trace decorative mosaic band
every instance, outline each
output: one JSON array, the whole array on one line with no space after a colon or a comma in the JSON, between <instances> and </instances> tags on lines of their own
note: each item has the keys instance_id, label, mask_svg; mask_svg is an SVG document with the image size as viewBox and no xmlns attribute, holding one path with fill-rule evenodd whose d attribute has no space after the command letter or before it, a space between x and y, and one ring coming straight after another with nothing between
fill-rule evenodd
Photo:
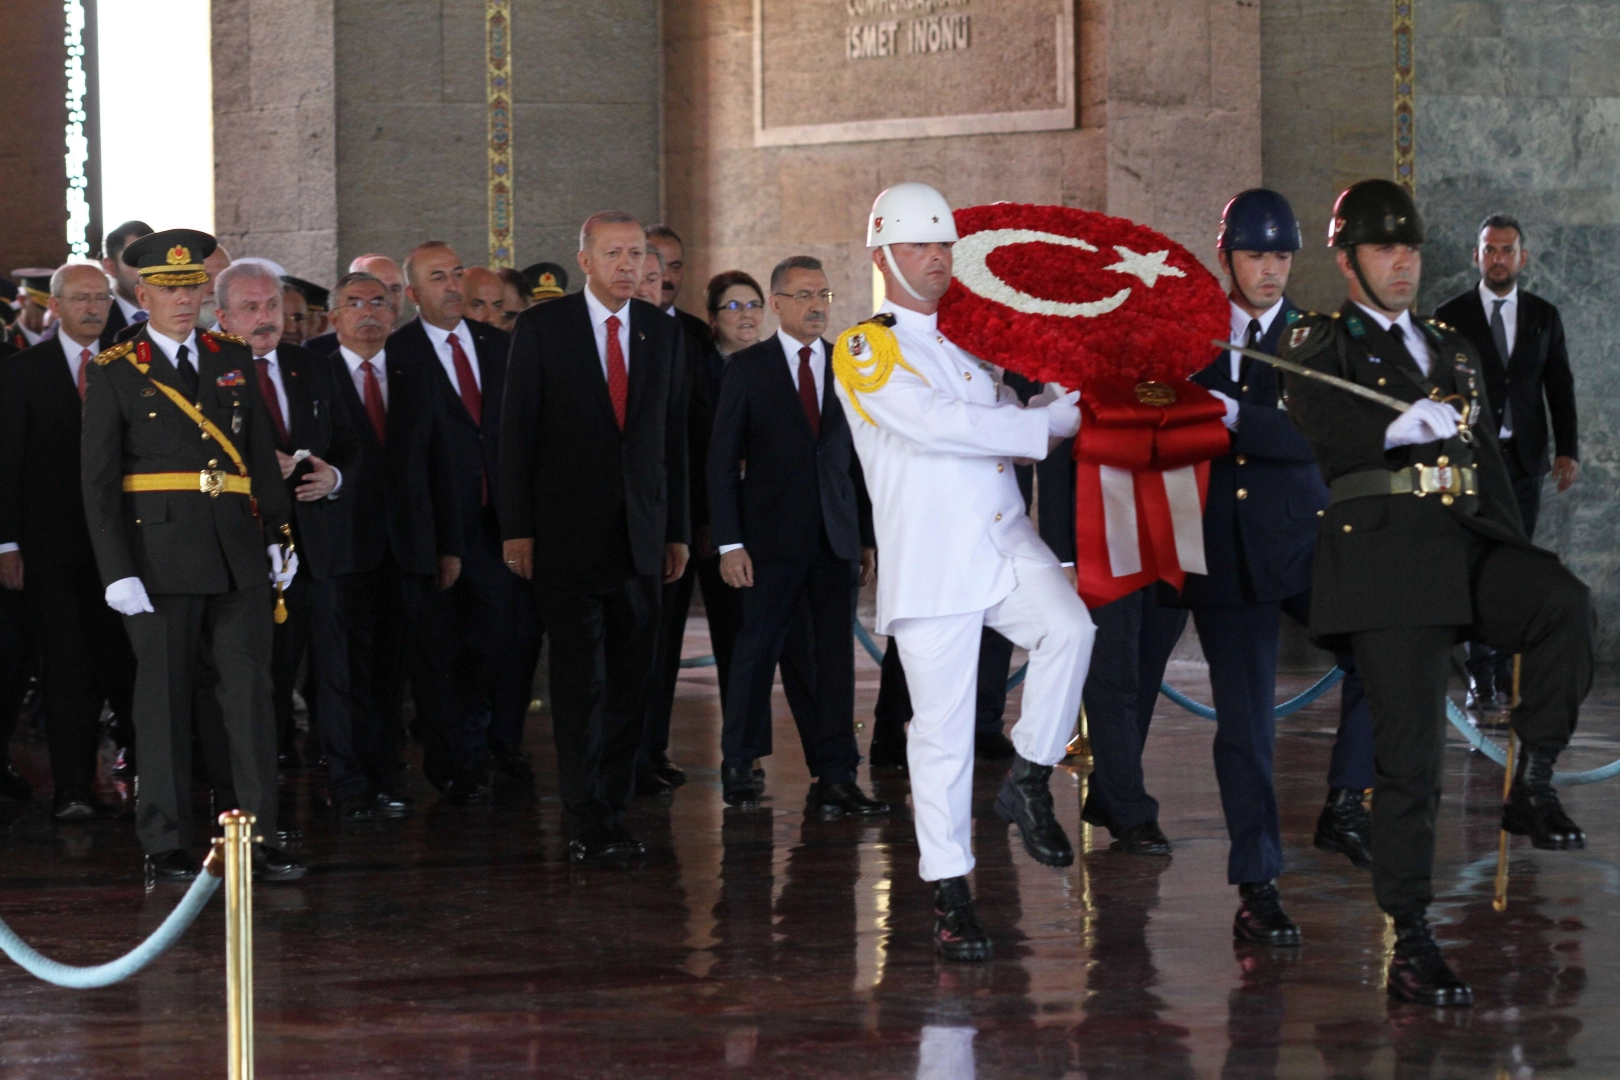
<instances>
[{"instance_id":1,"label":"decorative mosaic band","mask_svg":"<svg viewBox=\"0 0 1620 1080\"><path fill-rule=\"evenodd\" d=\"M512 165L510 29L511 0L486 0L486 38L488 133L488 266L492 268L512 267L514 263L513 240L513 218L514 210Z\"/></svg>"},{"instance_id":2,"label":"decorative mosaic band","mask_svg":"<svg viewBox=\"0 0 1620 1080\"><path fill-rule=\"evenodd\" d=\"M1415 170L1414 53L1414 9L1416 0L1393 0L1394 114L1393 144L1394 150L1394 180L1415 196L1416 181Z\"/></svg>"}]
</instances>

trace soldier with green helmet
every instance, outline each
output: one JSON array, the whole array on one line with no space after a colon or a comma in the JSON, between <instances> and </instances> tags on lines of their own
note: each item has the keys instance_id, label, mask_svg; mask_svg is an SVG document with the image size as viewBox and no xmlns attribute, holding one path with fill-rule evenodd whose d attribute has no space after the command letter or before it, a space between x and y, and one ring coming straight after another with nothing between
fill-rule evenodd
<instances>
[{"instance_id":1,"label":"soldier with green helmet","mask_svg":"<svg viewBox=\"0 0 1620 1080\"><path fill-rule=\"evenodd\" d=\"M1372 803L1373 874L1377 903L1394 919L1396 939L1387 985L1391 997L1436 1005L1471 1005L1472 989L1448 968L1427 922L1446 724L1446 686L1454 644L1471 639L1522 656L1521 696L1511 721L1524 746L1502 827L1547 850L1584 847L1584 834L1563 810L1552 781L1555 760L1570 738L1593 671L1588 589L1551 553L1534 547L1525 536L1474 350L1464 337L1442 324L1410 314L1421 274L1423 224L1409 193L1390 181L1369 179L1344 190L1335 205L1328 236L1350 296L1335 314L1298 316L1283 335L1281 357L1349 380L1411 405L1404 413L1297 374L1287 379L1289 413L1313 448L1334 500L1322 520L1315 559L1310 633L1324 648L1353 651L1365 683L1374 725L1377 776Z\"/></svg>"}]
</instances>

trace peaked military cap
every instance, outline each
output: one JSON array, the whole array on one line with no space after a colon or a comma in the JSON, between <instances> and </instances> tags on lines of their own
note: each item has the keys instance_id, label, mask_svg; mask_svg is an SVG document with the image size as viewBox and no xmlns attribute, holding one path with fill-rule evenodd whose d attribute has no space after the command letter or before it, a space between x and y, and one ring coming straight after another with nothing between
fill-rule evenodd
<instances>
[{"instance_id":1,"label":"peaked military cap","mask_svg":"<svg viewBox=\"0 0 1620 1080\"><path fill-rule=\"evenodd\" d=\"M18 283L22 292L39 307L46 307L50 297L50 282L55 270L43 268L23 268L10 271L10 277Z\"/></svg>"},{"instance_id":2,"label":"peaked military cap","mask_svg":"<svg viewBox=\"0 0 1620 1080\"><path fill-rule=\"evenodd\" d=\"M552 299L565 295L568 285L568 275L566 269L558 264L550 262L540 262L525 268L520 272L530 288L533 300Z\"/></svg>"},{"instance_id":3,"label":"peaked military cap","mask_svg":"<svg viewBox=\"0 0 1620 1080\"><path fill-rule=\"evenodd\" d=\"M284 285L300 293L311 311L328 311L330 293L328 289L292 275L283 275L281 279Z\"/></svg>"},{"instance_id":4,"label":"peaked military cap","mask_svg":"<svg viewBox=\"0 0 1620 1080\"><path fill-rule=\"evenodd\" d=\"M162 286L180 286L205 284L209 278L203 262L218 246L214 237L204 232L186 229L173 229L150 233L132 241L123 249L121 260L125 265L135 268L140 276L150 284Z\"/></svg>"}]
</instances>

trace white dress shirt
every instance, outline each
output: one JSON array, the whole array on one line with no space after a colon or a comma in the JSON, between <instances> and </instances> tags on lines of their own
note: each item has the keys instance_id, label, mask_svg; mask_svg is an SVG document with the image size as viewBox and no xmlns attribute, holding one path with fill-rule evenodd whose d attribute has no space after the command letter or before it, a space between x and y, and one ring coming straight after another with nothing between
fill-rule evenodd
<instances>
[{"instance_id":1,"label":"white dress shirt","mask_svg":"<svg viewBox=\"0 0 1620 1080\"><path fill-rule=\"evenodd\" d=\"M48 338L53 337L59 324L53 322L43 330L37 333L31 330L18 319L15 323L15 328L24 335L29 347L37 345Z\"/></svg>"},{"instance_id":2,"label":"white dress shirt","mask_svg":"<svg viewBox=\"0 0 1620 1080\"><path fill-rule=\"evenodd\" d=\"M186 347L188 363L200 374L200 368L197 352L196 330L191 331L183 341L177 341L149 326L148 329L149 337L174 367L178 370L179 366L176 358L179 350L182 346Z\"/></svg>"},{"instance_id":3,"label":"white dress shirt","mask_svg":"<svg viewBox=\"0 0 1620 1080\"><path fill-rule=\"evenodd\" d=\"M1489 328L1496 303L1500 302L1509 357L1502 357L1504 370L1516 345L1518 293L1517 285L1504 297L1493 293L1482 279L1478 289L1484 309L1485 320ZM1512 421L1509 402L1505 402L1499 432L1499 440L1512 437Z\"/></svg>"},{"instance_id":4,"label":"white dress shirt","mask_svg":"<svg viewBox=\"0 0 1620 1080\"><path fill-rule=\"evenodd\" d=\"M588 283L582 293L585 297L599 359L605 380L607 376L607 334L606 319L616 315L619 319L618 336L627 374L630 362L630 305L627 300L616 312L611 310L597 298Z\"/></svg>"},{"instance_id":5,"label":"white dress shirt","mask_svg":"<svg viewBox=\"0 0 1620 1080\"><path fill-rule=\"evenodd\" d=\"M257 375L257 361L263 359L268 361L267 371L277 396L279 408L284 421L290 428L291 422L291 413L276 349L272 349L269 353L261 357L255 357L255 379Z\"/></svg>"},{"instance_id":6,"label":"white dress shirt","mask_svg":"<svg viewBox=\"0 0 1620 1080\"><path fill-rule=\"evenodd\" d=\"M73 340L65 333L60 333L56 336L61 345L66 358L70 375L77 389L78 383L82 352L87 349L92 359L100 350L99 341L95 340L82 344Z\"/></svg>"},{"instance_id":7,"label":"white dress shirt","mask_svg":"<svg viewBox=\"0 0 1620 1080\"><path fill-rule=\"evenodd\" d=\"M460 381L454 362L452 350L448 339L451 333L455 333L469 363L475 383L482 390L480 365L472 337L464 320L460 321L453 330L444 330L424 320L422 324L449 379L451 387L460 392Z\"/></svg>"},{"instance_id":8,"label":"white dress shirt","mask_svg":"<svg viewBox=\"0 0 1620 1080\"><path fill-rule=\"evenodd\" d=\"M1400 327L1402 343L1425 377L1429 376L1432 362L1427 340L1421 331L1415 326L1409 310L1403 310L1397 319L1391 320L1380 312L1358 302L1356 306L1387 332L1392 325Z\"/></svg>"},{"instance_id":9,"label":"white dress shirt","mask_svg":"<svg viewBox=\"0 0 1620 1080\"><path fill-rule=\"evenodd\" d=\"M874 526L884 565L878 577L877 631L886 634L895 619L960 614L988 609L1010 594L1017 582L1014 560L1028 560L1056 568L1059 562L1040 538L1025 508L1014 470L1014 458L1044 459L1051 433L1047 408L1023 408L1014 393L1002 394L997 369L950 342L939 332L937 316L919 314L886 301L879 310L895 316L894 334L911 371L896 365L883 387L852 399L844 384L837 385L872 501ZM870 423L854 410L856 402L871 419Z\"/></svg>"},{"instance_id":10,"label":"white dress shirt","mask_svg":"<svg viewBox=\"0 0 1620 1080\"><path fill-rule=\"evenodd\" d=\"M810 365L815 386L818 405L825 400L826 358L823 342L818 338L808 346L811 350ZM799 352L806 345L779 329L776 335L786 355L789 372L796 392L799 388ZM728 544L719 546L720 555L742 548L744 544Z\"/></svg>"},{"instance_id":11,"label":"white dress shirt","mask_svg":"<svg viewBox=\"0 0 1620 1080\"><path fill-rule=\"evenodd\" d=\"M1234 302L1229 302L1231 335L1228 340L1235 344L1246 346L1249 324L1252 319L1259 318L1261 339L1267 334L1280 311L1284 301L1280 298L1274 305L1264 311L1258 316L1252 316ZM1229 351L1230 375L1233 382L1239 382L1243 356L1235 351ZM1258 339L1252 348L1259 348Z\"/></svg>"},{"instance_id":12,"label":"white dress shirt","mask_svg":"<svg viewBox=\"0 0 1620 1080\"><path fill-rule=\"evenodd\" d=\"M344 346L340 346L339 352L349 371L357 393L364 408L366 373L361 369L366 359ZM386 349L381 349L370 360L379 389L385 412L388 406L389 393L386 369Z\"/></svg>"},{"instance_id":13,"label":"white dress shirt","mask_svg":"<svg viewBox=\"0 0 1620 1080\"><path fill-rule=\"evenodd\" d=\"M113 299L123 313L127 324L133 324L144 319L146 314L145 310L138 307L114 291Z\"/></svg>"}]
</instances>

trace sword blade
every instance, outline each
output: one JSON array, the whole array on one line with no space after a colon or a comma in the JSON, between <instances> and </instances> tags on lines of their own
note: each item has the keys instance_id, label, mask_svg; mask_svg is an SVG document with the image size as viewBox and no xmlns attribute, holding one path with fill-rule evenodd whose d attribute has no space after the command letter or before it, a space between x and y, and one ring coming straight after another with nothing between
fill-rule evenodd
<instances>
[{"instance_id":1,"label":"sword blade","mask_svg":"<svg viewBox=\"0 0 1620 1080\"><path fill-rule=\"evenodd\" d=\"M1315 380L1375 402L1403 413L1411 407L1409 403L1346 379L1255 350L1242 347L1233 343L1216 340L1211 343L1224 350L1235 351L1242 355L1268 363L1277 368Z\"/></svg>"}]
</instances>

